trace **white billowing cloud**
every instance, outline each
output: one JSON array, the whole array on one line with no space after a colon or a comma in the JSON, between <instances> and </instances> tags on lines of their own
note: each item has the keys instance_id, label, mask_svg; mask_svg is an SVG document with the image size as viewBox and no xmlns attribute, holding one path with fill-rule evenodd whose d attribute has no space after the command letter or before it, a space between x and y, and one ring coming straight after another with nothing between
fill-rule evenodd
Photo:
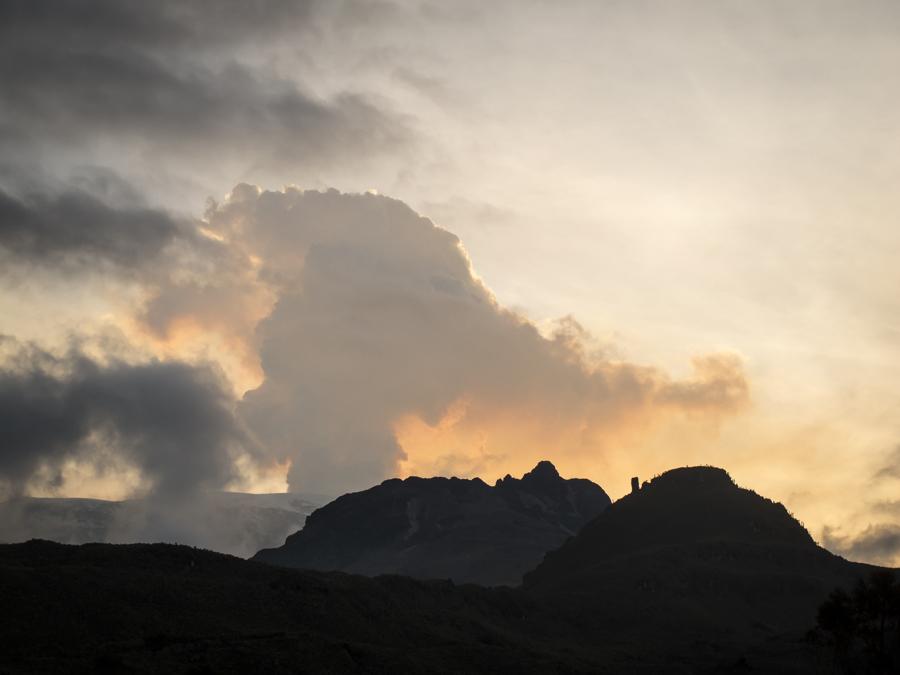
<instances>
[{"instance_id":1,"label":"white billowing cloud","mask_svg":"<svg viewBox=\"0 0 900 675\"><path fill-rule=\"evenodd\" d=\"M213 205L207 215L209 230L256 263L256 283L268 287L276 298L271 313L258 326L256 335L264 381L245 395L238 411L274 457L291 459L290 489L335 493L367 486L396 472L405 455L394 431L397 421L411 416L436 426L457 402L465 401L464 417L483 425L493 416L541 417L545 424L614 430L638 416L676 410L718 414L739 408L748 398L740 360L730 355L712 355L697 359L694 378L677 382L655 369L589 355L582 348L577 325L570 322L548 338L529 320L500 306L476 276L457 237L433 224L397 200L371 194L304 191L267 192L242 184L220 205ZM515 448L497 448L515 454Z\"/></svg>"}]
</instances>

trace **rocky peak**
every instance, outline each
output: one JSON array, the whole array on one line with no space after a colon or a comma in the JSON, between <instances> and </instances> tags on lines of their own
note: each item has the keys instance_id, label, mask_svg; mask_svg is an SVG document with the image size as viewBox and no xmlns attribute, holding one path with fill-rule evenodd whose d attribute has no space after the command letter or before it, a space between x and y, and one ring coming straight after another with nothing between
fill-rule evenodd
<instances>
[{"instance_id":1,"label":"rocky peak","mask_svg":"<svg viewBox=\"0 0 900 675\"><path fill-rule=\"evenodd\" d=\"M550 480L561 480L561 477L556 468L550 461L542 460L529 472L523 475L522 480L539 480L543 481Z\"/></svg>"},{"instance_id":2,"label":"rocky peak","mask_svg":"<svg viewBox=\"0 0 900 675\"><path fill-rule=\"evenodd\" d=\"M601 487L585 479L563 479L550 461L542 461L520 479L507 476L491 487L479 479L435 478L411 478L387 481L366 491L345 495L312 514L301 531L289 537L282 548L259 551L255 559L282 565L376 575L386 573L403 574L423 578L450 578L458 582L516 585L524 572L536 566L546 552L555 548L610 505L610 500Z\"/></svg>"}]
</instances>

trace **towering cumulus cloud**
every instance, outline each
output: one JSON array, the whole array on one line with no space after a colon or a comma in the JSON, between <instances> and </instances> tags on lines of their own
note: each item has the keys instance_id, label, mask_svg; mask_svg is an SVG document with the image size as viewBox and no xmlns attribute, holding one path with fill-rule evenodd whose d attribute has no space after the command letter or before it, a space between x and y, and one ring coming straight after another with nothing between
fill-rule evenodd
<instances>
[{"instance_id":1,"label":"towering cumulus cloud","mask_svg":"<svg viewBox=\"0 0 900 675\"><path fill-rule=\"evenodd\" d=\"M264 192L244 184L208 213L208 228L257 263L257 283L268 285L276 299L271 313L258 326L257 335L264 382L244 396L238 410L272 454L291 459L290 488L334 493L365 486L395 473L406 456L398 436L398 424L411 419L433 428L451 415L458 428L488 429L502 419L526 428L538 416L544 425L578 430L585 451L595 450L589 434L613 431L633 419L670 411L728 412L745 402L748 390L737 358L718 354L697 359L694 379L674 382L655 369L588 356L571 321L548 338L526 319L501 307L474 274L458 239L398 201L379 196L302 191ZM516 448L491 447L508 453Z\"/></svg>"},{"instance_id":2,"label":"towering cumulus cloud","mask_svg":"<svg viewBox=\"0 0 900 675\"><path fill-rule=\"evenodd\" d=\"M75 461L102 471L124 466L139 474L142 488L163 496L252 483L254 473L289 463L290 489L335 495L403 472L471 474L512 471L548 452L565 465L565 457L603 458L614 440L672 414L713 419L742 407L749 395L739 358L724 353L697 357L692 377L675 381L659 370L593 354L579 325L570 318L545 333L521 315L503 308L475 275L458 238L396 200L371 194L285 190L274 193L241 184L220 204L212 203L201 222L146 208L109 206L83 192L26 199L0 195L0 249L11 264L70 274L99 269L128 278L141 291L129 317L119 317L120 326L144 326L142 335L167 336L186 325L208 350L181 354L176 343L155 354L153 341L115 346L95 340L90 350L73 347L63 354L6 340L0 374L0 415L3 436L0 478L13 493L65 484L65 468ZM208 361L225 361L236 354L257 373L248 385L226 380Z\"/></svg>"}]
</instances>

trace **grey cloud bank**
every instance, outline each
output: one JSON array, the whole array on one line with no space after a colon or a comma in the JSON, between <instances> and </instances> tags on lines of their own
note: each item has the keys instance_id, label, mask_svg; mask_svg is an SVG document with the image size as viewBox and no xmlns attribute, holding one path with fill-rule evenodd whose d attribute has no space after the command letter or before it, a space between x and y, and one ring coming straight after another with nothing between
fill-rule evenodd
<instances>
[{"instance_id":1,"label":"grey cloud bank","mask_svg":"<svg viewBox=\"0 0 900 675\"><path fill-rule=\"evenodd\" d=\"M893 523L882 523L869 526L855 536L843 536L835 534L826 527L823 537L823 545L827 548L844 556L851 560L863 560L890 566L900 553L900 525Z\"/></svg>"},{"instance_id":2,"label":"grey cloud bank","mask_svg":"<svg viewBox=\"0 0 900 675\"><path fill-rule=\"evenodd\" d=\"M0 368L0 478L7 493L20 494L34 481L40 487L62 485L64 465L71 460L85 461L100 470L121 468L122 463L137 468L153 494L170 497L183 496L204 488L221 488L235 476L233 461L239 453L253 450L249 438L232 414L233 402L214 368L181 363L153 361L135 364L113 361L99 362L74 349L60 358L36 347L15 345Z\"/></svg>"},{"instance_id":3,"label":"grey cloud bank","mask_svg":"<svg viewBox=\"0 0 900 675\"><path fill-rule=\"evenodd\" d=\"M107 264L126 270L153 261L164 248L187 231L183 224L163 211L138 207L116 208L87 192L73 191L54 196L32 195L20 199L0 191L0 251L7 255L6 265L23 264L53 265L60 269L83 268L99 268Z\"/></svg>"},{"instance_id":4,"label":"grey cloud bank","mask_svg":"<svg viewBox=\"0 0 900 675\"><path fill-rule=\"evenodd\" d=\"M218 2L72 2L57 0L45 3L9 2L0 11L0 148L59 174L62 150L86 157L95 156L129 171L145 163L144 171L171 174L162 178L188 180L201 162L230 162L238 173L258 167L323 166L337 160L397 150L413 140L408 121L353 91L335 91L322 96L307 90L297 79L279 76L265 57L266 49L290 39L302 41L315 30L318 2ZM15 179L16 166L4 166L8 178Z\"/></svg>"}]
</instances>

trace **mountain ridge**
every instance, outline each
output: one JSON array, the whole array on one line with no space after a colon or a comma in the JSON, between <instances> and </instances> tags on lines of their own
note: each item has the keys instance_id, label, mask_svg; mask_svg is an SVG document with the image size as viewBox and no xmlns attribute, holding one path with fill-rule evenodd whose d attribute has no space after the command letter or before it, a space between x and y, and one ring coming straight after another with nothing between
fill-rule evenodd
<instances>
[{"instance_id":1,"label":"mountain ridge","mask_svg":"<svg viewBox=\"0 0 900 675\"><path fill-rule=\"evenodd\" d=\"M828 642L815 636L816 612L835 587L849 589L876 567L849 562L820 548L783 506L738 486L723 469L688 467L663 474L603 511L555 551L547 554L519 588L489 588L443 580L418 580L396 575L366 576L285 568L195 549L164 544L68 546L40 541L0 546L0 595L19 610L0 616L0 668L6 672L245 672L250 669L283 674L302 668L315 672L694 673L763 672L814 673L832 670L834 656ZM437 482L446 491L493 490L483 482L448 479ZM501 480L515 496L523 479ZM415 488L427 478L387 483ZM546 466L531 478L553 478Z\"/></svg>"},{"instance_id":2,"label":"mountain ridge","mask_svg":"<svg viewBox=\"0 0 900 675\"><path fill-rule=\"evenodd\" d=\"M820 547L783 505L737 485L726 471L715 467L683 467L665 472L619 500L583 528L579 534L546 555L540 564L524 576L523 588L531 594L589 604L601 600L620 617L631 616L636 622L642 614L653 614L653 620L667 624L667 617L694 616L694 622L707 624L712 632L724 623L751 634L761 624L780 631L801 630L814 625L817 603L835 586L846 586L872 567L844 560ZM677 620L670 628L678 631Z\"/></svg>"},{"instance_id":3,"label":"mountain ridge","mask_svg":"<svg viewBox=\"0 0 900 675\"><path fill-rule=\"evenodd\" d=\"M418 578L443 578L486 585L517 585L523 575L550 549L555 548L611 503L603 488L586 479L562 479L551 462L543 460L521 478L504 477L491 486L479 478L465 479L450 477L389 479L368 490L347 494L311 513L302 529L289 536L282 547L262 550L252 559L292 567L376 575L384 573L402 574Z\"/></svg>"}]
</instances>

